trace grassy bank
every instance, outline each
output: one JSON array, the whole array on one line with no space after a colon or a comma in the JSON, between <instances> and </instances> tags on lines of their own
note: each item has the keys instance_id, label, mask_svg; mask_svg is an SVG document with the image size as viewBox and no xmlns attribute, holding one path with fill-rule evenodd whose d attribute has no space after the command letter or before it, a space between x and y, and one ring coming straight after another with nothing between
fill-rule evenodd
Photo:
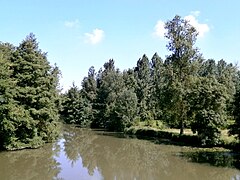
<instances>
[{"instance_id":1,"label":"grassy bank","mask_svg":"<svg viewBox=\"0 0 240 180\"><path fill-rule=\"evenodd\" d=\"M138 124L138 125L125 129L125 133L131 135L136 135L137 137L148 138L157 138L157 141L158 139L160 143L165 143L179 145L201 147L200 142L196 134L193 134L191 130L189 129L185 129L183 136L179 134L180 130L178 129L174 129L157 127L153 127L144 125L144 126ZM221 147L229 149L234 149L239 148L235 145L237 145L237 140L233 137L235 136L228 136L228 131L226 130L222 130L221 133L220 143L216 147Z\"/></svg>"},{"instance_id":2,"label":"grassy bank","mask_svg":"<svg viewBox=\"0 0 240 180\"><path fill-rule=\"evenodd\" d=\"M131 135L135 135L139 137L158 138L164 143L168 143L181 145L185 145L198 146L198 139L196 135L188 135L190 134L179 135L179 132L174 132L173 129L158 129L150 127L144 127L136 126L132 126L132 127L125 129L125 133Z\"/></svg>"}]
</instances>

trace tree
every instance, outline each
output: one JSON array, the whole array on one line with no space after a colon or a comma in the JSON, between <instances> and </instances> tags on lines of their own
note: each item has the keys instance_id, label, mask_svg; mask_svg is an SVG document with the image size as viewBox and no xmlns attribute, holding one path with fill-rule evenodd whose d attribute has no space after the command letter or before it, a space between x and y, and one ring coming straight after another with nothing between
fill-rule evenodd
<instances>
[{"instance_id":1,"label":"tree","mask_svg":"<svg viewBox=\"0 0 240 180\"><path fill-rule=\"evenodd\" d=\"M42 52L38 47L37 41L34 35L32 33L23 40L13 53L10 59L11 64L10 69L10 78L14 85L11 90L4 92L9 92L10 96L6 110L1 119L2 127L1 131L8 131L4 141L4 148L9 149L17 149L37 147L41 146L45 142L52 142L58 135L58 106L56 103L59 99L59 92L57 88L59 71L57 67L51 67L47 59L47 54Z\"/></svg>"},{"instance_id":2,"label":"tree","mask_svg":"<svg viewBox=\"0 0 240 180\"><path fill-rule=\"evenodd\" d=\"M144 54L142 58L141 58L137 61L137 65L134 70L136 74L136 78L137 84L136 89L136 93L138 100L138 106L139 108L138 113L141 118L143 121L148 119L148 120L153 118L153 115L150 109L149 105L151 93L152 84L151 83L151 76L150 63L148 57Z\"/></svg>"},{"instance_id":3,"label":"tree","mask_svg":"<svg viewBox=\"0 0 240 180\"><path fill-rule=\"evenodd\" d=\"M81 115L79 112L80 112L80 105L81 101L80 92L77 86L73 83L71 88L63 95L62 109L61 113L63 120L67 123L71 124L73 123L78 124L80 123Z\"/></svg>"},{"instance_id":4,"label":"tree","mask_svg":"<svg viewBox=\"0 0 240 180\"><path fill-rule=\"evenodd\" d=\"M109 105L107 114L108 112L108 118L109 120L107 124L107 128L110 130L121 131L125 131L123 130L127 127L130 127L133 123L133 122L137 115L137 97L135 93L132 89L128 90L125 88L124 87L117 95L117 97L115 102Z\"/></svg>"},{"instance_id":5,"label":"tree","mask_svg":"<svg viewBox=\"0 0 240 180\"><path fill-rule=\"evenodd\" d=\"M86 117L85 122L89 122L86 124L90 125L92 122L94 118L95 111L93 108L95 101L96 101L97 89L96 73L94 67L90 67L88 72L88 76L83 79L82 83L81 96L83 100L85 103L85 112L88 113L84 116Z\"/></svg>"},{"instance_id":6,"label":"tree","mask_svg":"<svg viewBox=\"0 0 240 180\"><path fill-rule=\"evenodd\" d=\"M137 81L135 75L134 69L127 69L129 70L124 70L123 73L123 77L126 88L129 89L134 90L132 91L136 92L137 86Z\"/></svg>"},{"instance_id":7,"label":"tree","mask_svg":"<svg viewBox=\"0 0 240 180\"><path fill-rule=\"evenodd\" d=\"M151 79L152 83L151 94L150 107L152 110L154 117L154 119L161 119L162 117L162 109L163 103L165 103L162 98L163 92L163 75L164 68L162 59L161 59L157 53L155 53L152 58L151 61Z\"/></svg>"},{"instance_id":8,"label":"tree","mask_svg":"<svg viewBox=\"0 0 240 180\"><path fill-rule=\"evenodd\" d=\"M115 94L119 92L119 88L118 83L120 83L121 75L119 71L115 69L114 61L115 60L111 59L109 61L104 64L104 69L103 71L100 69L97 76L97 90L96 99L93 105L94 113L94 118L92 123L92 127L96 127L107 128L109 119L108 111L109 107L115 101L117 96L118 95ZM122 79L121 82L123 82Z\"/></svg>"},{"instance_id":9,"label":"tree","mask_svg":"<svg viewBox=\"0 0 240 180\"><path fill-rule=\"evenodd\" d=\"M236 91L237 75L238 77L237 72L238 72L237 67L232 65L231 63L229 64L222 59L216 63L215 60L211 59L207 60L208 61L203 62L199 72L199 75L203 77L212 77L216 78L218 82L226 87L228 96L227 102L227 113L230 119L233 118L230 116L233 116L233 103L234 95Z\"/></svg>"},{"instance_id":10,"label":"tree","mask_svg":"<svg viewBox=\"0 0 240 180\"><path fill-rule=\"evenodd\" d=\"M93 127L99 127L114 131L123 131L124 127L129 127L136 115L137 105L137 98L134 92L134 72L132 71L125 72L125 75L115 68L114 62L111 58L109 61L104 64L104 70L100 70L97 75L95 81L95 73L90 73L88 77L84 78L83 85L83 89L80 91L83 93L83 97L87 99L91 106L93 118L91 125ZM89 96L94 98L88 98Z\"/></svg>"},{"instance_id":11,"label":"tree","mask_svg":"<svg viewBox=\"0 0 240 180\"><path fill-rule=\"evenodd\" d=\"M197 132L202 145L215 145L219 143L221 133L219 129L226 124L226 100L228 96L226 87L218 82L214 77L195 77L193 83L191 92L188 95L189 102L191 105L191 115L193 116L193 120L191 124L191 128L193 132Z\"/></svg>"},{"instance_id":12,"label":"tree","mask_svg":"<svg viewBox=\"0 0 240 180\"><path fill-rule=\"evenodd\" d=\"M222 58L217 64L217 73L216 77L219 83L220 83L226 87L228 98L226 102L227 108L226 110L230 120L231 117L232 119L233 113L233 107L234 95L236 92L236 90L237 74L238 71L236 66L234 66L230 63L231 64L227 64Z\"/></svg>"},{"instance_id":13,"label":"tree","mask_svg":"<svg viewBox=\"0 0 240 180\"><path fill-rule=\"evenodd\" d=\"M240 81L238 80L238 82L236 86L236 93L234 94L233 107L233 112L234 122L230 127L230 129L229 134L232 135L237 135L237 138L239 141L240 137ZM240 72L238 72L238 78L240 77Z\"/></svg>"},{"instance_id":14,"label":"tree","mask_svg":"<svg viewBox=\"0 0 240 180\"><path fill-rule=\"evenodd\" d=\"M10 150L19 149L27 147L36 147L42 144L36 133L36 129L34 128L35 124L30 116L29 112L14 99L17 93L16 88L17 82L18 81L12 78L13 74L12 68L15 64L10 61L12 57L15 52L15 48L11 45L7 44L1 44L0 51L0 76L1 78L0 92L0 141L2 148Z\"/></svg>"},{"instance_id":15,"label":"tree","mask_svg":"<svg viewBox=\"0 0 240 180\"><path fill-rule=\"evenodd\" d=\"M13 91L15 84L15 83L11 78L12 73L11 69L10 69L12 65L10 61L11 56L14 51L15 50L13 46L9 44L1 43L0 46L0 148L7 148L9 144L11 144L12 140L11 136L15 129L13 122L9 122L9 119L12 118L11 113L17 105L14 101L13 98Z\"/></svg>"},{"instance_id":16,"label":"tree","mask_svg":"<svg viewBox=\"0 0 240 180\"><path fill-rule=\"evenodd\" d=\"M165 28L168 32L164 35L168 40L167 48L172 54L167 57L165 64L168 76L166 80L166 85L167 93L172 95L169 105L170 110L174 116L179 122L180 134L183 134L185 125L187 124L187 118L188 120L187 114L189 107L187 100L187 91L188 91L191 78L187 77L194 74L195 69L193 65L192 67L193 62L198 61L202 56L198 53L198 49L194 47L198 33L194 27L189 24L189 22L181 18L180 16L176 15L173 20L169 21L165 24Z\"/></svg>"},{"instance_id":17,"label":"tree","mask_svg":"<svg viewBox=\"0 0 240 180\"><path fill-rule=\"evenodd\" d=\"M216 63L214 59L209 59L205 61L201 64L201 66L199 70L199 75L203 77L215 76L217 73L217 68Z\"/></svg>"}]
</instances>

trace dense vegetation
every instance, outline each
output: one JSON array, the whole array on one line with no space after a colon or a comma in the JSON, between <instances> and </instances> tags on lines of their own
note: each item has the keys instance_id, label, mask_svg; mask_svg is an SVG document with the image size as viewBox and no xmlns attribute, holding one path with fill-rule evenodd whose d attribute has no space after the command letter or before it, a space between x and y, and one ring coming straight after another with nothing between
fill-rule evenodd
<instances>
[{"instance_id":1,"label":"dense vegetation","mask_svg":"<svg viewBox=\"0 0 240 180\"><path fill-rule=\"evenodd\" d=\"M35 36L31 34L16 47L8 43L0 43L0 148L11 150L26 148L35 148L52 141L58 136L59 124L59 114L66 123L78 124L83 127L104 128L113 131L122 131L136 124L154 124L159 127L179 128L182 136L185 128L191 129L197 136L202 145L215 145L219 143L221 130L226 129L233 135L240 139L240 72L236 66L223 60L217 61L210 59L206 60L195 46L198 34L195 28L179 16L176 16L165 24L166 32L165 36L168 40L167 48L170 54L163 60L156 52L150 60L145 54L137 62L135 67L122 71L115 67L115 62L111 58L97 73L94 67L90 67L88 75L83 79L81 89L74 85L65 93L60 95L58 84L60 72L57 66L51 66L47 59L47 54L40 50Z\"/></svg>"},{"instance_id":2,"label":"dense vegetation","mask_svg":"<svg viewBox=\"0 0 240 180\"><path fill-rule=\"evenodd\" d=\"M21 42L19 46L15 47L8 43L0 43L0 144L1 148L10 150L26 148L35 148L40 146L46 142L50 142L58 136L58 122L59 116L58 109L59 95L58 86L59 72L58 67L52 67L47 60L47 54L41 51L38 47L37 41L34 35L30 34L26 39Z\"/></svg>"},{"instance_id":3,"label":"dense vegetation","mask_svg":"<svg viewBox=\"0 0 240 180\"><path fill-rule=\"evenodd\" d=\"M196 134L202 145L215 145L219 143L221 129L230 129L230 133L239 135L240 122L239 107L239 99L240 95L239 82L239 71L236 66L223 60L217 61L211 59L205 60L199 50L195 45L198 33L188 22L179 16L175 16L173 20L169 21L165 24L166 32L165 36L168 40L167 48L169 53L165 60L161 59L156 52L150 60L145 54L137 61L136 66L122 72L115 66L113 58L106 62L97 73L93 66L89 70L88 76L84 78L80 89L74 85L63 95L63 104L61 114L66 123L75 123L85 127L101 128L105 128L112 131L121 131L139 122L151 122L155 120L165 127L180 128L180 134L184 134L184 129L189 128Z\"/></svg>"}]
</instances>

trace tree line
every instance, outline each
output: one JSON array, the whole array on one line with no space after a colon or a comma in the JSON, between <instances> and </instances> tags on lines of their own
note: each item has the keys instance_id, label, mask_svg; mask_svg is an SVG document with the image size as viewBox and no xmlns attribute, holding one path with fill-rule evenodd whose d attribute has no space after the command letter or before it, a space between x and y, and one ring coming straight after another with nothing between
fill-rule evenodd
<instances>
[{"instance_id":1,"label":"tree line","mask_svg":"<svg viewBox=\"0 0 240 180\"><path fill-rule=\"evenodd\" d=\"M145 54L136 62L136 66L122 71L115 67L115 63L113 59L108 60L97 72L93 66L89 68L88 74L82 81L81 88L74 85L65 93L61 93L59 86L60 70L56 65L51 66L47 58L47 54L39 48L37 40L33 34L28 35L18 46L0 42L0 148L11 150L27 148L37 148L45 143L54 141L59 134L61 118L66 123L78 124L83 127L102 128L113 131L122 131L138 122L146 122L154 120L160 121L167 127L180 129L180 134L184 133L184 128L189 128L195 132L203 145L218 145L221 129L228 129L230 133L240 138L240 76L240 72L236 66L223 60L217 61L210 59L205 60L199 50L195 45L198 33L188 22L179 16L176 16L165 24L166 32L165 36L168 41L167 47L169 53L164 60L156 52L150 60Z\"/></svg>"},{"instance_id":2,"label":"tree line","mask_svg":"<svg viewBox=\"0 0 240 180\"><path fill-rule=\"evenodd\" d=\"M190 128L198 137L202 145L215 145L219 143L222 129L229 129L230 134L239 135L240 120L239 108L240 104L239 73L237 66L222 60L216 61L212 59L205 60L203 56L195 45L198 33L194 27L189 24L190 23L177 15L171 20L165 23L166 32L165 36L168 41L167 48L170 54L163 60L156 52L150 60L145 54L138 60L135 67L122 71L115 67L115 63L113 59L106 62L100 70L96 71L94 67L90 67L88 74L83 80L80 88L74 85L62 96L63 100L61 114L62 117L66 123L71 123L78 124L84 127L103 128L113 131L124 131L125 128L132 126L135 122L140 121L158 120L162 121L165 126L180 129L180 134L183 134L185 128Z\"/></svg>"}]
</instances>

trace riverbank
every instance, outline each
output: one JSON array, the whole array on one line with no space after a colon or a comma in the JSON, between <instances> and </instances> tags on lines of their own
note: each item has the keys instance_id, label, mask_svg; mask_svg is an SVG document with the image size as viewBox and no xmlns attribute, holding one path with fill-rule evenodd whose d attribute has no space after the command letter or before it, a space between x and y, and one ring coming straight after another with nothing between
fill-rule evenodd
<instances>
[{"instance_id":1,"label":"riverbank","mask_svg":"<svg viewBox=\"0 0 240 180\"><path fill-rule=\"evenodd\" d=\"M183 146L202 147L199 139L195 133L194 135L190 129L186 129L184 134L182 135L179 134L179 129L160 129L152 127L131 126L131 127L125 129L124 133L128 134L129 135L133 135L142 138L154 138L160 142L158 143L171 144ZM212 147L216 147L228 149L232 150L236 150L239 146L236 139L232 136L228 136L228 134L226 130L222 130L221 135L220 143L215 146L210 146Z\"/></svg>"}]
</instances>

